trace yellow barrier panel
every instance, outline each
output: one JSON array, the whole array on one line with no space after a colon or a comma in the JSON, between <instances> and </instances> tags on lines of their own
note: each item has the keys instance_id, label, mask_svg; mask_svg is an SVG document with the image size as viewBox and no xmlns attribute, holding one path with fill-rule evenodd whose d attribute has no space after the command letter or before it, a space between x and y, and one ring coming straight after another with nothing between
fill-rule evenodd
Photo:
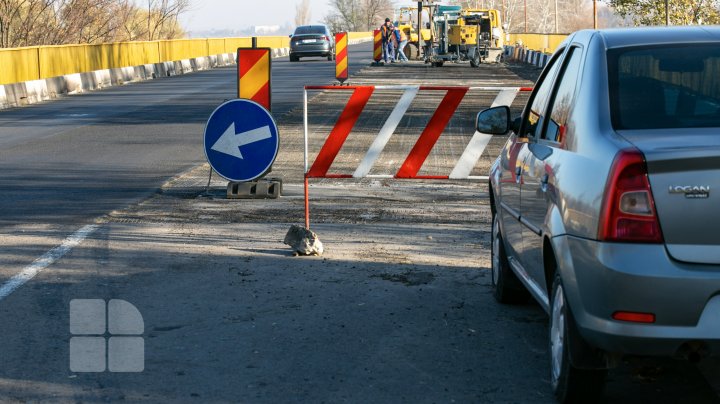
<instances>
[{"instance_id":1,"label":"yellow barrier panel","mask_svg":"<svg viewBox=\"0 0 720 404\"><path fill-rule=\"evenodd\" d=\"M226 40L223 38L219 38L215 39L207 39L208 45L208 49L209 55L217 55L225 53L231 53L225 51L225 46Z\"/></svg>"},{"instance_id":2,"label":"yellow barrier panel","mask_svg":"<svg viewBox=\"0 0 720 404\"><path fill-rule=\"evenodd\" d=\"M40 79L38 53L38 47L29 47L27 48L0 49L0 85Z\"/></svg>"},{"instance_id":3,"label":"yellow barrier panel","mask_svg":"<svg viewBox=\"0 0 720 404\"><path fill-rule=\"evenodd\" d=\"M208 56L208 44L206 39L184 39L182 40L172 40L160 41L160 56L163 61L173 61Z\"/></svg>"},{"instance_id":4,"label":"yellow barrier panel","mask_svg":"<svg viewBox=\"0 0 720 404\"><path fill-rule=\"evenodd\" d=\"M510 42L506 45L514 45L520 40L524 46L531 50L547 52L553 53L568 36L567 34L526 34L510 34Z\"/></svg>"},{"instance_id":5,"label":"yellow barrier panel","mask_svg":"<svg viewBox=\"0 0 720 404\"><path fill-rule=\"evenodd\" d=\"M63 46L44 46L39 48L40 78L47 78L76 73L92 71L88 54L88 45L65 45Z\"/></svg>"},{"instance_id":6,"label":"yellow barrier panel","mask_svg":"<svg viewBox=\"0 0 720 404\"><path fill-rule=\"evenodd\" d=\"M284 48L289 47L290 37L279 37L257 37L257 47L266 47L274 49L280 48Z\"/></svg>"},{"instance_id":7,"label":"yellow barrier panel","mask_svg":"<svg viewBox=\"0 0 720 404\"><path fill-rule=\"evenodd\" d=\"M235 54L238 48L245 47L252 47L252 38L225 38L225 44L224 53L230 53Z\"/></svg>"},{"instance_id":8,"label":"yellow barrier panel","mask_svg":"<svg viewBox=\"0 0 720 404\"><path fill-rule=\"evenodd\" d=\"M350 41L358 39L371 39L373 38L373 34L372 30L367 32L349 32L348 34L348 38Z\"/></svg>"},{"instance_id":9,"label":"yellow barrier panel","mask_svg":"<svg viewBox=\"0 0 720 404\"><path fill-rule=\"evenodd\" d=\"M0 49L0 85L48 78L91 71L134 66L202 57L227 53L235 54L239 47L251 47L251 37L236 38L189 39L85 45L67 45L4 49ZM289 47L290 38L284 36L257 37L257 47L282 48ZM372 32L349 32L349 39L372 38Z\"/></svg>"}]
</instances>

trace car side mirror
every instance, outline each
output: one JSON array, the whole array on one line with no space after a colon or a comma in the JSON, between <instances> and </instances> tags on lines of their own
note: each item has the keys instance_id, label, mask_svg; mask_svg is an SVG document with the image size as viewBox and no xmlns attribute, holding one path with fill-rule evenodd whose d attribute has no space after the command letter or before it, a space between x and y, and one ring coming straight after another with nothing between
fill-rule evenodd
<instances>
[{"instance_id":1,"label":"car side mirror","mask_svg":"<svg viewBox=\"0 0 720 404\"><path fill-rule=\"evenodd\" d=\"M510 119L510 109L506 106L497 106L499 107L490 108L482 111L477 115L476 124L476 130L481 133L496 135L505 135L511 130L512 126Z\"/></svg>"},{"instance_id":2,"label":"car side mirror","mask_svg":"<svg viewBox=\"0 0 720 404\"><path fill-rule=\"evenodd\" d=\"M290 38L291 38L294 36L291 34L287 36Z\"/></svg>"}]
</instances>

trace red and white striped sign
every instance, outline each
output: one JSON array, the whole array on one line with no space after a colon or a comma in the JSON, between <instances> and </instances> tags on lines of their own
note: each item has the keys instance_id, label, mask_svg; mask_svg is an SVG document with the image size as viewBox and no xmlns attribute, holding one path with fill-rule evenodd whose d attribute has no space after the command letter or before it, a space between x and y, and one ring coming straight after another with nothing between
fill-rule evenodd
<instances>
[{"instance_id":1,"label":"red and white striped sign","mask_svg":"<svg viewBox=\"0 0 720 404\"><path fill-rule=\"evenodd\" d=\"M306 90L353 91L344 109L312 165L308 167L307 146L305 152L305 170L307 178L365 178L432 179L483 179L488 177L471 177L471 173L492 136L476 131L458 161L449 175L417 175L458 107L468 91L475 90L499 92L491 106L510 105L519 91L531 91L531 88L508 87L454 87L418 86L305 86ZM400 90L404 92L353 174L332 174L328 171L341 149L375 90ZM444 91L445 95L403 163L394 175L370 175L369 173L415 98L420 91ZM306 115L305 123L306 147L308 130Z\"/></svg>"},{"instance_id":2,"label":"red and white striped sign","mask_svg":"<svg viewBox=\"0 0 720 404\"><path fill-rule=\"evenodd\" d=\"M488 176L471 176L471 173L493 135L475 132L458 161L449 175L418 175L419 171L466 94L473 90L498 92L491 106L511 105L518 93L522 91L532 91L531 87L449 87L427 86L306 86L304 93L304 130L305 148L304 153L305 175L304 181L305 227L310 229L309 190L308 178L380 178L453 180L460 179L485 180ZM375 90L401 90L403 94L370 146L364 157L352 174L332 174L328 172ZM393 175L373 175L369 173L397 128L401 120L420 91L444 91L445 95L397 172ZM352 91L349 100L311 166L309 162L308 143L308 91Z\"/></svg>"}]
</instances>

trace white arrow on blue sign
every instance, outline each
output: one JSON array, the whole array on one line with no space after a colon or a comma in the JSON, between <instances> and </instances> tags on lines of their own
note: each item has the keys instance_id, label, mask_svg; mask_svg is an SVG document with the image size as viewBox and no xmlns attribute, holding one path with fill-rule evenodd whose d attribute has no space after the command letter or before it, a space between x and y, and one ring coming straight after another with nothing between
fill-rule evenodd
<instances>
[{"instance_id":1,"label":"white arrow on blue sign","mask_svg":"<svg viewBox=\"0 0 720 404\"><path fill-rule=\"evenodd\" d=\"M204 149L208 162L217 173L229 181L240 182L251 181L260 177L270 169L277 155L279 147L279 137L276 123L268 111L260 105L253 101L244 99L234 99L226 102L219 106L211 115L206 125L204 136Z\"/></svg>"}]
</instances>

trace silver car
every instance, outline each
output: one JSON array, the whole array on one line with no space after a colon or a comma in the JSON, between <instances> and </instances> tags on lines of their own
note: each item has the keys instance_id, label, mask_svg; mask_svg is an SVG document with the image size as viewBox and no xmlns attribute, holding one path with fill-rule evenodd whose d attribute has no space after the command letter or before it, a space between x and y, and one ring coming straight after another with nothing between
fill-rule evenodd
<instances>
[{"instance_id":1,"label":"silver car","mask_svg":"<svg viewBox=\"0 0 720 404\"><path fill-rule=\"evenodd\" d=\"M294 62L299 61L301 57L319 56L326 57L330 61L335 60L335 48L334 37L329 28L325 25L309 25L305 26L298 26L290 37L290 44L289 61Z\"/></svg>"},{"instance_id":2,"label":"silver car","mask_svg":"<svg viewBox=\"0 0 720 404\"><path fill-rule=\"evenodd\" d=\"M720 355L720 27L688 27L582 31L572 34L559 48L541 74L522 116L512 121L508 107L491 108L478 114L477 129L481 132L511 136L491 168L489 185L493 218L492 235L492 280L496 299L504 303L524 301L529 293L550 315L551 386L560 402L584 402L601 396L607 369L617 364L624 354L674 356L693 360Z\"/></svg>"}]
</instances>

